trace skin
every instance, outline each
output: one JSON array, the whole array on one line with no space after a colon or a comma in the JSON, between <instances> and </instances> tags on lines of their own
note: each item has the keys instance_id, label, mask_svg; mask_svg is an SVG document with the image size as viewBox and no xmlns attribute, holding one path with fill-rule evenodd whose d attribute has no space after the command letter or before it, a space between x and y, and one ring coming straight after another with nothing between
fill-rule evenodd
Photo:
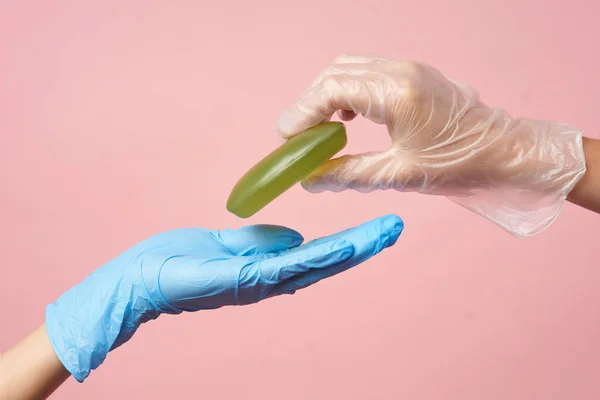
<instances>
[{"instance_id":1,"label":"skin","mask_svg":"<svg viewBox=\"0 0 600 400\"><path fill-rule=\"evenodd\" d=\"M570 202L597 213L600 213L600 140L592 139L583 137L583 144L586 161L587 170L585 174L571 192L567 198Z\"/></svg>"},{"instance_id":2,"label":"skin","mask_svg":"<svg viewBox=\"0 0 600 400\"><path fill-rule=\"evenodd\" d=\"M0 400L16 400L45 399L51 394L70 377L70 373L65 369L56 355L48 337L45 326L42 325L19 343L5 353L0 355Z\"/></svg>"}]
</instances>

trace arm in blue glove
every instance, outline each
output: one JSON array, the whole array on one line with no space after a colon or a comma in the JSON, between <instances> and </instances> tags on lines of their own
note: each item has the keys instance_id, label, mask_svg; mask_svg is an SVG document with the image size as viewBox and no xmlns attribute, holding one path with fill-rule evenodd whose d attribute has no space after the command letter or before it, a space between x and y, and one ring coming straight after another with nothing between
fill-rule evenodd
<instances>
[{"instance_id":1,"label":"arm in blue glove","mask_svg":"<svg viewBox=\"0 0 600 400\"><path fill-rule=\"evenodd\" d=\"M0 398L40 398L48 395L71 375L80 383L104 361L107 354L129 340L140 325L161 315L220 308L224 306L252 304L273 296L289 294L362 263L396 242L403 228L403 222L396 216L386 216L348 230L301 245L303 238L299 233L284 227L264 225L249 226L236 230L181 229L160 234L141 242L94 272L47 307L46 324L0 359Z\"/></svg>"}]
</instances>

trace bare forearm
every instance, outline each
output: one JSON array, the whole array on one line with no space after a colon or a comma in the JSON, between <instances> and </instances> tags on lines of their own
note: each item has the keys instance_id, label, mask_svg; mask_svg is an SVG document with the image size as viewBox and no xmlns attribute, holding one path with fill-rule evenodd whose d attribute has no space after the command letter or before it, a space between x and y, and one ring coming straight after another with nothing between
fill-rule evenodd
<instances>
[{"instance_id":1,"label":"bare forearm","mask_svg":"<svg viewBox=\"0 0 600 400\"><path fill-rule=\"evenodd\" d=\"M18 344L0 356L0 400L14 400L45 399L59 387L70 375L56 355L48 337L45 326L43 325Z\"/></svg>"},{"instance_id":2,"label":"bare forearm","mask_svg":"<svg viewBox=\"0 0 600 400\"><path fill-rule=\"evenodd\" d=\"M573 203L600 214L600 140L584 138L583 144L586 161L586 166L587 170L585 174L568 196L567 200Z\"/></svg>"}]
</instances>

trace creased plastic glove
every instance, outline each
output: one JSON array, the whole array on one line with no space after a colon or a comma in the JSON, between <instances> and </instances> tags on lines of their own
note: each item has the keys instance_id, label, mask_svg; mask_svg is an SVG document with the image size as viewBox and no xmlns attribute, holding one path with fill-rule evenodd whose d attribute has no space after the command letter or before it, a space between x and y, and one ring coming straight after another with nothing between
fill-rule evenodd
<instances>
[{"instance_id":1,"label":"creased plastic glove","mask_svg":"<svg viewBox=\"0 0 600 400\"><path fill-rule=\"evenodd\" d=\"M349 121L359 114L379 124L386 124L392 142L388 151L342 156L323 165L302 183L304 188L314 193L326 190L336 192L348 189L366 192L378 189L392 189L447 196L456 203L492 221L516 236L529 236L539 233L549 226L558 215L567 196L586 170L581 130L565 124L512 117L501 109L489 107L480 100L476 91L467 85L447 78L431 66L411 61L395 61L379 57L361 56L341 56L322 72L295 104L280 115L277 128L279 135L286 139L318 123L329 120L337 110L341 120Z\"/></svg>"},{"instance_id":2,"label":"creased plastic glove","mask_svg":"<svg viewBox=\"0 0 600 400\"><path fill-rule=\"evenodd\" d=\"M46 324L49 336L57 355L68 371L80 382L102 363L109 352L129 340L142 323L155 319L162 313L177 314L181 312L214 309L225 306L251 304L276 295L289 294L346 270L363 262L395 243L404 227L400 218L391 215L376 219L357 227L301 245L303 238L299 233L288 228L269 225L255 225L233 230L180 229L159 234L138 244L98 269L47 307Z\"/></svg>"}]
</instances>

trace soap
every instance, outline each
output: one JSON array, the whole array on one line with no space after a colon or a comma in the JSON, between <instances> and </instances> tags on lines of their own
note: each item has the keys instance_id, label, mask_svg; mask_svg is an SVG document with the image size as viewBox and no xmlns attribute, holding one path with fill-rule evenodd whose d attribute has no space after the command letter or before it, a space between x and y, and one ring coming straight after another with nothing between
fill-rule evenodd
<instances>
[{"instance_id":1,"label":"soap","mask_svg":"<svg viewBox=\"0 0 600 400\"><path fill-rule=\"evenodd\" d=\"M310 175L317 168L332 157L346 146L347 142L346 132L344 124L339 122L325 122L308 129L292 137L281 145L251 168L237 183L232 190L228 199L226 207L228 211L241 218L249 218L287 190Z\"/></svg>"}]
</instances>

